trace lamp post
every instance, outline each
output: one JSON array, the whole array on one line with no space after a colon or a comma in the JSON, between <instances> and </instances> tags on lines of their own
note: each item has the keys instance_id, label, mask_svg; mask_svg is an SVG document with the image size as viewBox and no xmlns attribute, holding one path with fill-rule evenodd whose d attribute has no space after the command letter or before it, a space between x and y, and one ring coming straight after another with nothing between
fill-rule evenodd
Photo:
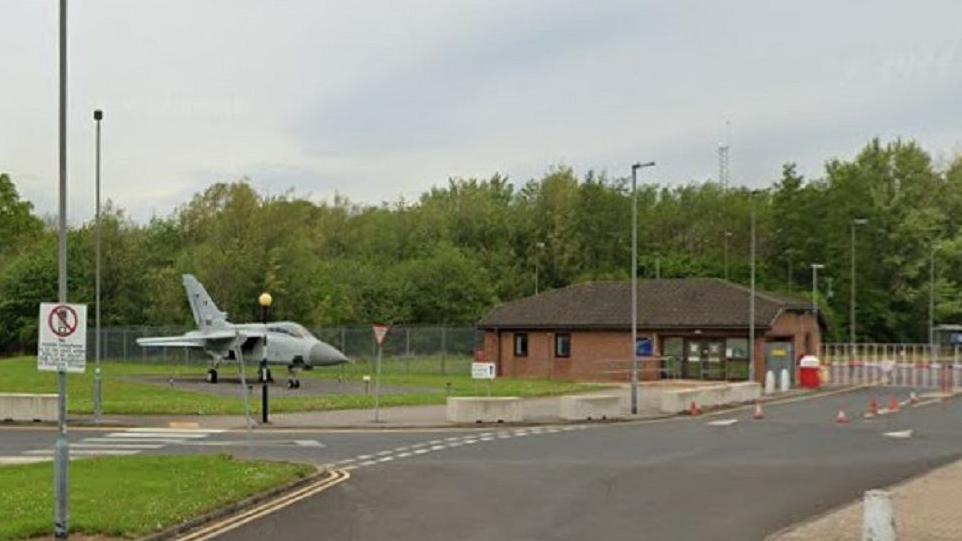
<instances>
[{"instance_id":1,"label":"lamp post","mask_svg":"<svg viewBox=\"0 0 962 541\"><path fill-rule=\"evenodd\" d=\"M95 263L95 316L96 320L95 339L95 367L94 390L94 406L95 422L100 422L102 413L102 391L101 368L102 347L101 324L101 256L102 252L101 215L101 121L104 113L99 109L92 112L96 127L95 148Z\"/></svg>"},{"instance_id":2,"label":"lamp post","mask_svg":"<svg viewBox=\"0 0 962 541\"><path fill-rule=\"evenodd\" d=\"M545 247L545 243L541 241L538 241L535 246L536 246L535 262L535 295L539 294L539 269L541 254Z\"/></svg>"},{"instance_id":3,"label":"lamp post","mask_svg":"<svg viewBox=\"0 0 962 541\"><path fill-rule=\"evenodd\" d=\"M817 324L818 318L818 303L817 299L818 283L818 270L824 268L824 264L814 263L811 264L812 276L812 299L813 311Z\"/></svg>"},{"instance_id":4,"label":"lamp post","mask_svg":"<svg viewBox=\"0 0 962 541\"><path fill-rule=\"evenodd\" d=\"M724 231L724 277L727 282L729 279L729 239L734 235L729 231Z\"/></svg>"},{"instance_id":5,"label":"lamp post","mask_svg":"<svg viewBox=\"0 0 962 541\"><path fill-rule=\"evenodd\" d=\"M638 376L636 350L637 338L637 220L637 172L640 168L656 166L654 161L643 163L636 163L631 166L632 176L632 253L631 270L632 276L631 289L631 354L629 358L631 362L631 414L638 414Z\"/></svg>"},{"instance_id":6,"label":"lamp post","mask_svg":"<svg viewBox=\"0 0 962 541\"><path fill-rule=\"evenodd\" d=\"M755 311L756 307L755 302L756 298L755 269L756 247L756 216L754 198L751 202L750 218L751 240L750 290L749 323L749 381L755 381Z\"/></svg>"},{"instance_id":7,"label":"lamp post","mask_svg":"<svg viewBox=\"0 0 962 541\"><path fill-rule=\"evenodd\" d=\"M259 376L262 386L262 409L261 407L262 417L261 421L264 425L269 422L269 396L268 385L271 379L270 372L268 366L267 335L266 328L268 311L272 303L272 296L267 292L263 292L258 298L258 303L261 310L261 320L265 327L264 341L263 345L262 358L260 365Z\"/></svg>"},{"instance_id":8,"label":"lamp post","mask_svg":"<svg viewBox=\"0 0 962 541\"><path fill-rule=\"evenodd\" d=\"M935 303L935 260L936 246L933 242L930 251L929 279L930 285L929 290L929 308L928 306L929 327L930 360L934 361L937 348L935 341L934 321Z\"/></svg>"},{"instance_id":9,"label":"lamp post","mask_svg":"<svg viewBox=\"0 0 962 541\"><path fill-rule=\"evenodd\" d=\"M856 269L855 232L856 226L868 224L868 220L864 218L856 218L851 220L850 226L851 236L851 277L850 300L850 355L854 358L856 339Z\"/></svg>"}]
</instances>

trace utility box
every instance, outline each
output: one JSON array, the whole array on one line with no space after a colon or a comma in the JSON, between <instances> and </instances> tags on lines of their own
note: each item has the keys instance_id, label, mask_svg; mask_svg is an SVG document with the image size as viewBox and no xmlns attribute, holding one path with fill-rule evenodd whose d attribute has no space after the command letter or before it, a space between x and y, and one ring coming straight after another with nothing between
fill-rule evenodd
<instances>
[{"instance_id":1,"label":"utility box","mask_svg":"<svg viewBox=\"0 0 962 541\"><path fill-rule=\"evenodd\" d=\"M806 355L801 358L799 362L799 376L801 388L816 389L820 387L820 363L817 357L810 355Z\"/></svg>"}]
</instances>

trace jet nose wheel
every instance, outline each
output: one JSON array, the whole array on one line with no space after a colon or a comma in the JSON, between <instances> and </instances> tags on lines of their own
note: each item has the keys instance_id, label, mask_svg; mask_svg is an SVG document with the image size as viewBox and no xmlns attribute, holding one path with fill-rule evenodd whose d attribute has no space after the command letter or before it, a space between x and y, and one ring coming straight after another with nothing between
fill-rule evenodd
<instances>
[{"instance_id":1,"label":"jet nose wheel","mask_svg":"<svg viewBox=\"0 0 962 541\"><path fill-rule=\"evenodd\" d=\"M217 383L218 377L217 371L214 369L209 369L207 373L206 380L208 383L215 384Z\"/></svg>"},{"instance_id":2,"label":"jet nose wheel","mask_svg":"<svg viewBox=\"0 0 962 541\"><path fill-rule=\"evenodd\" d=\"M299 389L300 387L300 381L297 379L289 379L288 382L288 386L287 384L288 389Z\"/></svg>"}]
</instances>

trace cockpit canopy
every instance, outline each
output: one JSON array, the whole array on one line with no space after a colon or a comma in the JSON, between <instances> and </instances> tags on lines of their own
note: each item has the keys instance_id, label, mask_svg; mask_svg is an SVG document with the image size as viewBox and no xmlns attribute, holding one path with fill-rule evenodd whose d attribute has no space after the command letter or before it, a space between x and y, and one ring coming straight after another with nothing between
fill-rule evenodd
<instances>
[{"instance_id":1,"label":"cockpit canopy","mask_svg":"<svg viewBox=\"0 0 962 541\"><path fill-rule=\"evenodd\" d=\"M288 335L297 338L315 338L312 333L300 324L293 322L276 322L268 324L268 331Z\"/></svg>"}]
</instances>

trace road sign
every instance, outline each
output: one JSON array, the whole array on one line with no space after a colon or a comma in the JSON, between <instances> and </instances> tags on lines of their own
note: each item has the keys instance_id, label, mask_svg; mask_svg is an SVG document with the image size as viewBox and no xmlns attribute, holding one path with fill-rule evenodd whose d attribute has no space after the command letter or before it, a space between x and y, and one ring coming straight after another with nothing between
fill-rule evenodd
<instances>
[{"instance_id":1,"label":"road sign","mask_svg":"<svg viewBox=\"0 0 962 541\"><path fill-rule=\"evenodd\" d=\"M496 374L495 365L494 363L478 362L473 362L471 365L471 374L473 379L495 379Z\"/></svg>"},{"instance_id":2,"label":"road sign","mask_svg":"<svg viewBox=\"0 0 962 541\"><path fill-rule=\"evenodd\" d=\"M84 373L87 355L86 344L86 305L74 304L42 303L40 307L38 349L38 369L42 371L64 371L74 373Z\"/></svg>"},{"instance_id":3,"label":"road sign","mask_svg":"<svg viewBox=\"0 0 962 541\"><path fill-rule=\"evenodd\" d=\"M380 324L373 324L372 326L376 342L378 346L382 346L385 338L391 326Z\"/></svg>"}]
</instances>

